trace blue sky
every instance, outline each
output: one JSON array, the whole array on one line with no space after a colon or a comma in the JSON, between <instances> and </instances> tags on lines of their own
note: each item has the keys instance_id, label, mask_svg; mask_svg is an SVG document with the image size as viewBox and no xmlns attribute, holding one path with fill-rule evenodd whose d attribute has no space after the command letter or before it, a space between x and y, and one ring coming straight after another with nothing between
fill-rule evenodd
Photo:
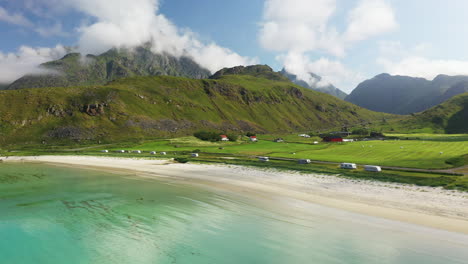
<instances>
[{"instance_id":1,"label":"blue sky","mask_svg":"<svg viewBox=\"0 0 468 264\"><path fill-rule=\"evenodd\" d=\"M100 53L114 45L130 47L152 39L157 43L153 46L156 52L168 52L177 56L190 55L203 66L213 71L222 67L254 63L267 64L278 70L284 67L309 82L318 82L309 77L307 72L314 72L325 77L318 85L332 83L349 93L361 81L383 72L421 77L432 79L438 74L468 74L468 31L467 22L468 0L411 0L249 0L226 1L214 0L116 0L0 0L0 82L10 82L22 74L39 72L37 65L46 61L58 58L66 53L65 47L71 47L83 53Z\"/></svg>"}]
</instances>

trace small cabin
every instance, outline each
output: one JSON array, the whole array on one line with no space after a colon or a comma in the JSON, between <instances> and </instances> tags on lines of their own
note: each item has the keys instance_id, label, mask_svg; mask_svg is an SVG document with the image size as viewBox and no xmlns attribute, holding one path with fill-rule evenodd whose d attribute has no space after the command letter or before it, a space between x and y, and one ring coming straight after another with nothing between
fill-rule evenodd
<instances>
[{"instance_id":1,"label":"small cabin","mask_svg":"<svg viewBox=\"0 0 468 264\"><path fill-rule=\"evenodd\" d=\"M283 138L278 138L274 140L274 142L279 143L280 143L284 142Z\"/></svg>"},{"instance_id":2,"label":"small cabin","mask_svg":"<svg viewBox=\"0 0 468 264\"><path fill-rule=\"evenodd\" d=\"M155 151L151 151L150 154L152 155L156 155L158 153Z\"/></svg>"},{"instance_id":3,"label":"small cabin","mask_svg":"<svg viewBox=\"0 0 468 264\"><path fill-rule=\"evenodd\" d=\"M220 135L221 142L222 141L229 141L229 139L227 135Z\"/></svg>"},{"instance_id":4,"label":"small cabin","mask_svg":"<svg viewBox=\"0 0 468 264\"><path fill-rule=\"evenodd\" d=\"M343 138L341 136L335 135L330 135L332 136L327 136L322 139L326 142L343 142Z\"/></svg>"},{"instance_id":5,"label":"small cabin","mask_svg":"<svg viewBox=\"0 0 468 264\"><path fill-rule=\"evenodd\" d=\"M199 157L199 154L197 153L191 153L191 157Z\"/></svg>"},{"instance_id":6,"label":"small cabin","mask_svg":"<svg viewBox=\"0 0 468 264\"><path fill-rule=\"evenodd\" d=\"M364 167L365 171L372 172L381 172L382 170L380 166L369 165L365 165Z\"/></svg>"},{"instance_id":7,"label":"small cabin","mask_svg":"<svg viewBox=\"0 0 468 264\"><path fill-rule=\"evenodd\" d=\"M105 153L109 153L109 151L107 150L103 150L100 152Z\"/></svg>"},{"instance_id":8,"label":"small cabin","mask_svg":"<svg viewBox=\"0 0 468 264\"><path fill-rule=\"evenodd\" d=\"M163 155L167 155L167 153L166 152L162 152L159 154Z\"/></svg>"},{"instance_id":9,"label":"small cabin","mask_svg":"<svg viewBox=\"0 0 468 264\"><path fill-rule=\"evenodd\" d=\"M269 157L260 157L258 158L260 162L268 162L269 161Z\"/></svg>"},{"instance_id":10,"label":"small cabin","mask_svg":"<svg viewBox=\"0 0 468 264\"><path fill-rule=\"evenodd\" d=\"M310 164L311 162L311 160L309 159L302 159L298 160L298 163L301 164Z\"/></svg>"},{"instance_id":11,"label":"small cabin","mask_svg":"<svg viewBox=\"0 0 468 264\"><path fill-rule=\"evenodd\" d=\"M140 154L143 153L139 150L136 150L132 152L136 154Z\"/></svg>"},{"instance_id":12,"label":"small cabin","mask_svg":"<svg viewBox=\"0 0 468 264\"><path fill-rule=\"evenodd\" d=\"M258 140L256 136L250 136L250 141L253 142L257 142Z\"/></svg>"},{"instance_id":13,"label":"small cabin","mask_svg":"<svg viewBox=\"0 0 468 264\"><path fill-rule=\"evenodd\" d=\"M341 163L340 166L341 169L357 169L357 165L353 163Z\"/></svg>"}]
</instances>

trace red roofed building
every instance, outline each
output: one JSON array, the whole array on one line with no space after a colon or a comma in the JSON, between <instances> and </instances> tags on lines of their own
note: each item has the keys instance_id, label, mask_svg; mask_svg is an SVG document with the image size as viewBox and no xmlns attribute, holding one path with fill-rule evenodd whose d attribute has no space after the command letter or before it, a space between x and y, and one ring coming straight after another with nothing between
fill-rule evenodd
<instances>
[{"instance_id":1,"label":"red roofed building","mask_svg":"<svg viewBox=\"0 0 468 264\"><path fill-rule=\"evenodd\" d=\"M258 140L256 136L250 136L250 141L255 142L259 141Z\"/></svg>"},{"instance_id":2,"label":"red roofed building","mask_svg":"<svg viewBox=\"0 0 468 264\"><path fill-rule=\"evenodd\" d=\"M334 135L330 135L332 136L327 136L322 139L326 142L343 142L343 138L340 136Z\"/></svg>"},{"instance_id":3,"label":"red roofed building","mask_svg":"<svg viewBox=\"0 0 468 264\"><path fill-rule=\"evenodd\" d=\"M220 135L221 141L229 141L229 139L227 135Z\"/></svg>"}]
</instances>

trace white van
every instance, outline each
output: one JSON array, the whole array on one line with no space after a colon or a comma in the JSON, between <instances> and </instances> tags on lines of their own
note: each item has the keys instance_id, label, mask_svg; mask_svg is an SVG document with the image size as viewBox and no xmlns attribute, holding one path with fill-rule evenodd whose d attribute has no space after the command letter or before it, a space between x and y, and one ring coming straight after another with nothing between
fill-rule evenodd
<instances>
[{"instance_id":1,"label":"white van","mask_svg":"<svg viewBox=\"0 0 468 264\"><path fill-rule=\"evenodd\" d=\"M199 154L197 153L193 153L192 152L191 157L199 157Z\"/></svg>"},{"instance_id":2,"label":"white van","mask_svg":"<svg viewBox=\"0 0 468 264\"><path fill-rule=\"evenodd\" d=\"M150 154L152 155L156 155L158 153L155 151L151 151Z\"/></svg>"},{"instance_id":3,"label":"white van","mask_svg":"<svg viewBox=\"0 0 468 264\"><path fill-rule=\"evenodd\" d=\"M381 172L382 170L380 166L369 165L365 165L364 167L365 171L374 172Z\"/></svg>"},{"instance_id":4,"label":"white van","mask_svg":"<svg viewBox=\"0 0 468 264\"><path fill-rule=\"evenodd\" d=\"M131 151L136 154L141 154L141 151L139 150L134 150L136 151Z\"/></svg>"},{"instance_id":5,"label":"white van","mask_svg":"<svg viewBox=\"0 0 468 264\"><path fill-rule=\"evenodd\" d=\"M298 163L301 164L310 164L311 162L311 160L309 159L302 159L298 160Z\"/></svg>"},{"instance_id":6,"label":"white van","mask_svg":"<svg viewBox=\"0 0 468 264\"><path fill-rule=\"evenodd\" d=\"M269 161L269 157L259 157L259 161L264 162L268 162Z\"/></svg>"},{"instance_id":7,"label":"white van","mask_svg":"<svg viewBox=\"0 0 468 264\"><path fill-rule=\"evenodd\" d=\"M357 169L357 165L353 163L341 163L340 168L343 169Z\"/></svg>"}]
</instances>

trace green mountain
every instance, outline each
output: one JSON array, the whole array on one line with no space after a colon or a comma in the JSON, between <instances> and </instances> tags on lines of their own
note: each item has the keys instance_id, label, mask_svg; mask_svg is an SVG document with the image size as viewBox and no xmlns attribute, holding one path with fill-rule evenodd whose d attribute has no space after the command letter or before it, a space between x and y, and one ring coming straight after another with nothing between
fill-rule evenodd
<instances>
[{"instance_id":1,"label":"green mountain","mask_svg":"<svg viewBox=\"0 0 468 264\"><path fill-rule=\"evenodd\" d=\"M201 80L167 76L147 77L134 77L117 80L106 85L98 86L9 90L0 91L0 145L29 142L84 141L124 141L148 138L188 135L200 129L221 131L244 132L250 131L265 132L315 131L358 124L363 124L382 119L386 114L372 112L329 95L306 89L287 81L255 77L249 74L218 74L216 79L207 79ZM259 70L259 66L248 70Z\"/></svg>"},{"instance_id":2,"label":"green mountain","mask_svg":"<svg viewBox=\"0 0 468 264\"><path fill-rule=\"evenodd\" d=\"M329 94L344 100L346 98L347 94L333 85L331 84L321 87L320 88L317 84L311 85L306 82L305 81L300 79L295 75L288 72L283 68L283 69L280 73L296 84L306 88L325 93ZM317 83L321 81L322 79L323 78L313 73L309 73L312 78L316 80Z\"/></svg>"},{"instance_id":3,"label":"green mountain","mask_svg":"<svg viewBox=\"0 0 468 264\"><path fill-rule=\"evenodd\" d=\"M405 118L397 123L397 126L408 131L427 130L430 128L431 132L455 134L464 133L468 133L468 93L464 93L456 96L438 105L420 113L414 114Z\"/></svg>"},{"instance_id":4,"label":"green mountain","mask_svg":"<svg viewBox=\"0 0 468 264\"><path fill-rule=\"evenodd\" d=\"M197 64L191 58L185 57L178 58L167 54L156 54L151 51L149 47L143 46L133 49L112 49L98 56L88 55L84 57L77 53L72 53L59 60L45 63L39 66L49 73L42 75L28 75L21 78L12 83L7 89L14 90L28 88L53 87L65 87L87 85L101 85L120 78L136 76L152 76L167 75L201 79L209 76L210 72Z\"/></svg>"},{"instance_id":5,"label":"green mountain","mask_svg":"<svg viewBox=\"0 0 468 264\"><path fill-rule=\"evenodd\" d=\"M224 68L220 70L210 77L210 79L219 79L227 75L247 75L271 80L288 82L289 80L279 73L273 71L273 69L267 65L252 65L250 66L240 66L229 68Z\"/></svg>"},{"instance_id":6,"label":"green mountain","mask_svg":"<svg viewBox=\"0 0 468 264\"><path fill-rule=\"evenodd\" d=\"M467 89L468 76L455 76L439 75L432 82L422 78L416 78L405 76L392 76L388 74L381 74L371 79L361 82L351 94L347 96L345 100L374 111L398 114L408 114L420 112L430 108L454 96L463 92Z\"/></svg>"}]
</instances>

